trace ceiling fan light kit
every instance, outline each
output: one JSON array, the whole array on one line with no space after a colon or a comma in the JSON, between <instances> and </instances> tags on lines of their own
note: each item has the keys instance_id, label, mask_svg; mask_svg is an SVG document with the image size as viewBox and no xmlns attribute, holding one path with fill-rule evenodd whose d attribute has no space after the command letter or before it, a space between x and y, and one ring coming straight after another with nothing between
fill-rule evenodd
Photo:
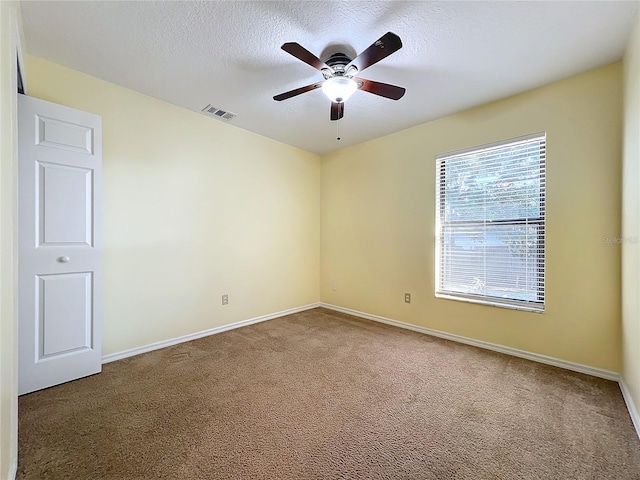
<instances>
[{"instance_id":1,"label":"ceiling fan light kit","mask_svg":"<svg viewBox=\"0 0 640 480\"><path fill-rule=\"evenodd\" d=\"M322 85L322 92L333 102L340 103L344 102L357 90L358 86L356 82L351 78L344 76L335 76L326 80Z\"/></svg>"},{"instance_id":2,"label":"ceiling fan light kit","mask_svg":"<svg viewBox=\"0 0 640 480\"><path fill-rule=\"evenodd\" d=\"M330 120L334 121L344 117L344 103L357 89L393 100L399 100L405 94L405 88L393 85L355 77L361 71L385 58L398 50L402 47L401 38L392 32L388 32L361 53L355 59L351 59L343 53L334 53L325 63L316 56L297 43L291 42L283 44L281 48L288 53L318 70L322 73L325 80L274 96L274 100L281 101L320 88L331 102Z\"/></svg>"}]
</instances>

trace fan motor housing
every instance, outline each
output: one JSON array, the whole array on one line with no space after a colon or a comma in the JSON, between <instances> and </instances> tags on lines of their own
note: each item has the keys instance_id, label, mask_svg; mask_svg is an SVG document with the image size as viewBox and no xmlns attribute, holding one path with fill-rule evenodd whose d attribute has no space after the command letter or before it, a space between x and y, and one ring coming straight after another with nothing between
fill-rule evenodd
<instances>
[{"instance_id":1,"label":"fan motor housing","mask_svg":"<svg viewBox=\"0 0 640 480\"><path fill-rule=\"evenodd\" d=\"M329 66L335 71L344 72L344 68L350 63L352 59L345 54L340 52L332 54L329 58L325 63Z\"/></svg>"}]
</instances>

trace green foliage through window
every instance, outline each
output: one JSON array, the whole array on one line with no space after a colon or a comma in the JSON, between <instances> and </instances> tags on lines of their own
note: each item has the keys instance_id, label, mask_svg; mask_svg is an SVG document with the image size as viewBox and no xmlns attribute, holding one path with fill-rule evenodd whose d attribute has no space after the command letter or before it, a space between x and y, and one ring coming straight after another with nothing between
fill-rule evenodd
<instances>
[{"instance_id":1,"label":"green foliage through window","mask_svg":"<svg viewBox=\"0 0 640 480\"><path fill-rule=\"evenodd\" d=\"M475 149L437 156L437 230L438 258L436 295L539 311L544 309L544 291L546 159L546 139L544 133Z\"/></svg>"}]
</instances>

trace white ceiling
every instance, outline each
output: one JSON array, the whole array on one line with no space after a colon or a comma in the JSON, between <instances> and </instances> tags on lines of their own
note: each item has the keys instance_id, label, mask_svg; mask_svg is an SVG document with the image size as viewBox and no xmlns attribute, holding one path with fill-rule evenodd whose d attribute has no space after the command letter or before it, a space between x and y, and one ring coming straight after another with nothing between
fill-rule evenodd
<instances>
[{"instance_id":1,"label":"white ceiling","mask_svg":"<svg viewBox=\"0 0 640 480\"><path fill-rule=\"evenodd\" d=\"M239 114L229 124L320 154L417 125L445 115L549 83L621 59L639 3L635 1L530 1L526 2L486 1L459 2L349 1L199 1L165 2L95 1L49 2L21 2L27 52L197 112L209 104ZM359 53L389 30L401 36L403 48L360 74L363 78L405 86L408 93L398 102L358 91L346 102L344 119L340 120L341 142L336 141L336 123L329 120L330 101L317 90L278 103L272 99L273 95L322 80L321 73L279 49L284 42L296 42L324 60L337 50L349 54Z\"/></svg>"}]
</instances>

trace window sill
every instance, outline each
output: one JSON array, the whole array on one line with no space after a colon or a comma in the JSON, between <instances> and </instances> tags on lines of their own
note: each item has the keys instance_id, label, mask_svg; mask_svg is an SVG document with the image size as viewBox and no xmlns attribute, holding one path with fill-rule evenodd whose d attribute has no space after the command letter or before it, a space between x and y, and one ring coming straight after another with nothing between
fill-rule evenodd
<instances>
[{"instance_id":1,"label":"window sill","mask_svg":"<svg viewBox=\"0 0 640 480\"><path fill-rule=\"evenodd\" d=\"M438 298L477 304L494 307L523 311L531 313L543 314L545 306L528 306L524 305L485 299L470 296L447 294L439 293L435 292L435 297Z\"/></svg>"}]
</instances>

